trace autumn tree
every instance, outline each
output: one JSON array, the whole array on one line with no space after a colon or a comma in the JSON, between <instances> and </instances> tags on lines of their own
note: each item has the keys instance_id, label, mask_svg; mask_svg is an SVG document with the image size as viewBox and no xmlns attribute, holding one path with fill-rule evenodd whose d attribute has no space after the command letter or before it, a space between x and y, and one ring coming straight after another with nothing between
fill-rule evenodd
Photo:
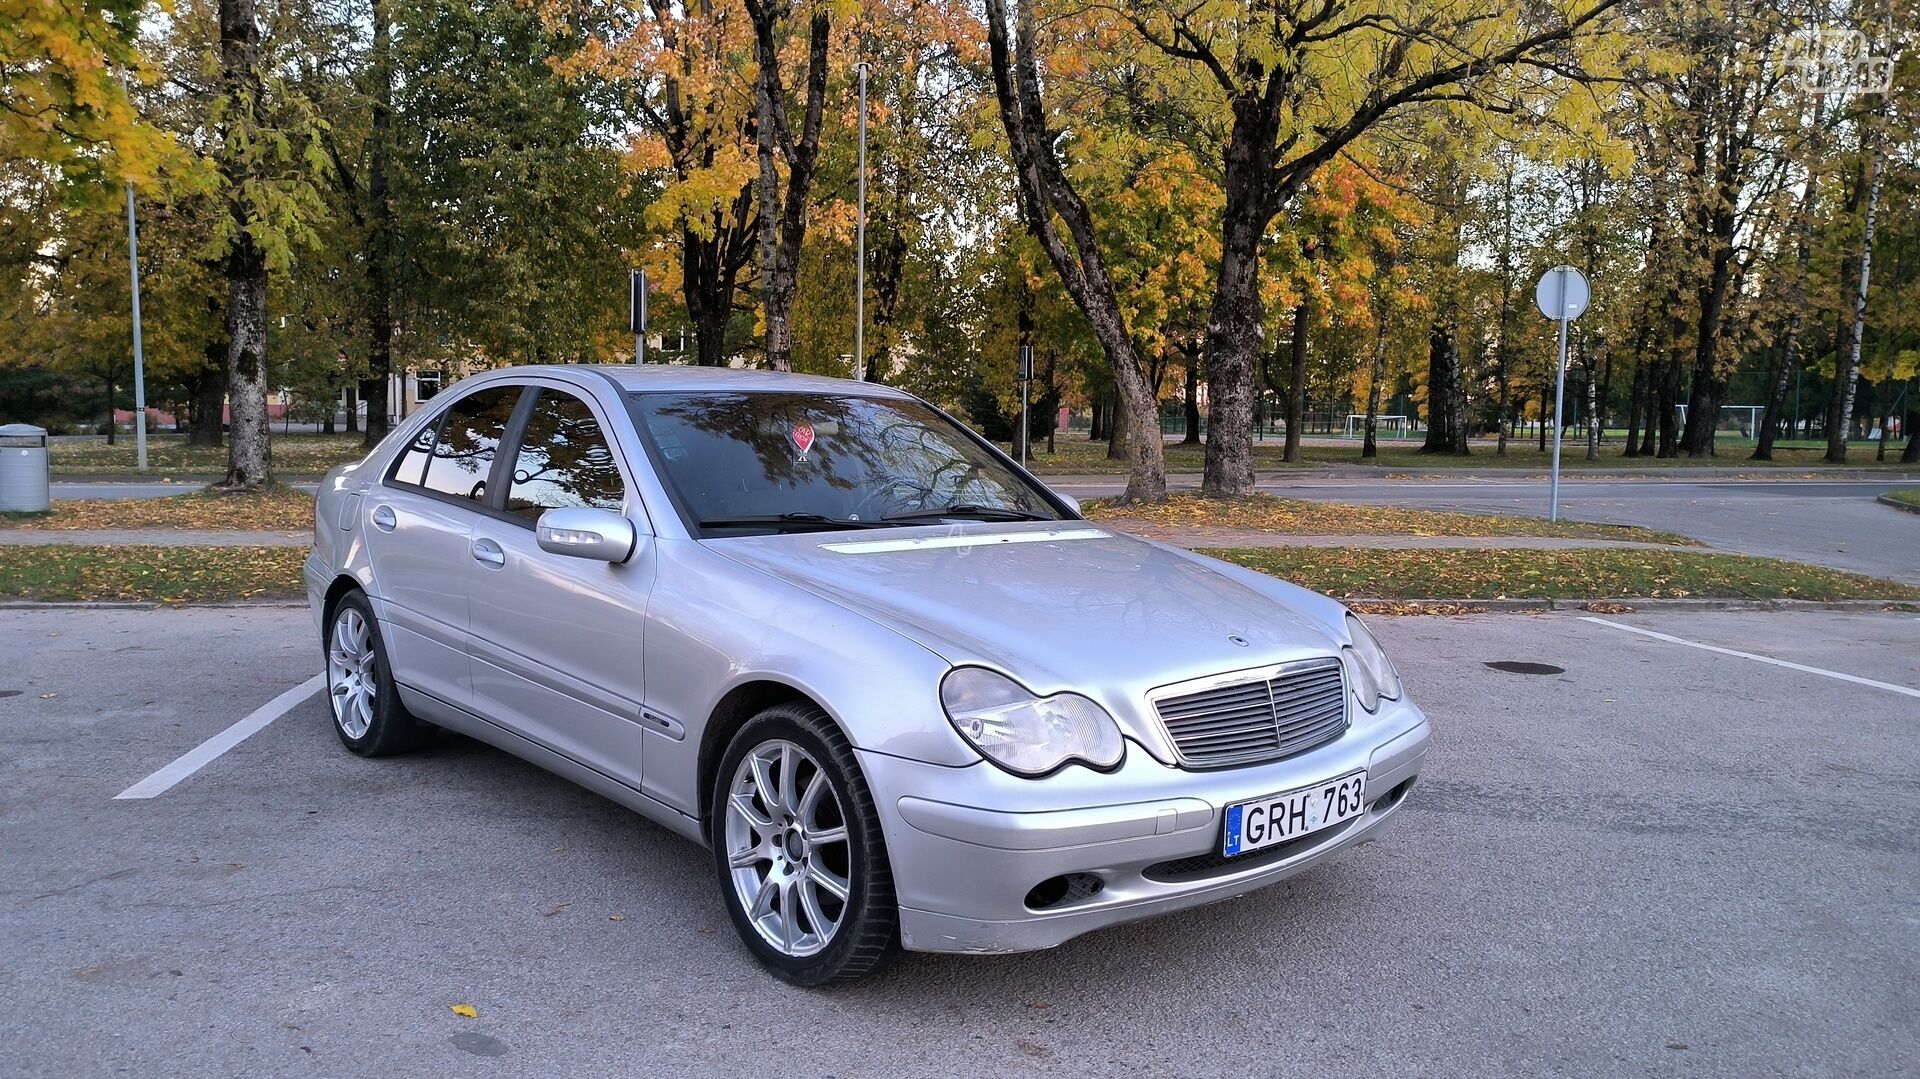
<instances>
[{"instance_id":1,"label":"autumn tree","mask_svg":"<svg viewBox=\"0 0 1920 1079\"><path fill-rule=\"evenodd\" d=\"M1011 21L1005 0L986 0L987 27L996 99L1015 167L1017 204L1028 229L1039 242L1089 322L1108 359L1129 428L1154 435L1127 441L1129 477L1123 500L1129 502L1158 502L1166 498L1164 448L1158 435L1157 396L1128 330L1093 215L1061 165L1040 82L1037 38L1031 4L1018 1Z\"/></svg>"}]
</instances>

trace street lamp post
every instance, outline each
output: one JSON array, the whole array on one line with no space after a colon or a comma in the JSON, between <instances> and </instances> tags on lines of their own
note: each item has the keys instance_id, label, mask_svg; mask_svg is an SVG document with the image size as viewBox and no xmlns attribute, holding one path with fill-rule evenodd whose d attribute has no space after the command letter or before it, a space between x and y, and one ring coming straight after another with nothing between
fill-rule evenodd
<instances>
[{"instance_id":1,"label":"street lamp post","mask_svg":"<svg viewBox=\"0 0 1920 1079\"><path fill-rule=\"evenodd\" d=\"M869 64L863 60L857 65L859 106L858 125L858 177L856 241L857 256L856 279L855 380L865 380L864 323L864 297L867 171L866 156L867 128L867 83Z\"/></svg>"},{"instance_id":2,"label":"street lamp post","mask_svg":"<svg viewBox=\"0 0 1920 1079\"><path fill-rule=\"evenodd\" d=\"M135 385L135 417L137 460L137 469L143 473L148 469L148 452L146 423L140 277L138 263L138 248L134 190L132 182L126 184L130 272L132 303L132 333ZM111 412L107 422L113 423Z\"/></svg>"}]
</instances>

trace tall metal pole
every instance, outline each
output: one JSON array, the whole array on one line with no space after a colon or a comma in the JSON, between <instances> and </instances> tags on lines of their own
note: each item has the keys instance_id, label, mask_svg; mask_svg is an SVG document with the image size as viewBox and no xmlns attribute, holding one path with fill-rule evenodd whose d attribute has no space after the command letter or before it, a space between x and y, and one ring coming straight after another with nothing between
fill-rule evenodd
<instances>
[{"instance_id":1,"label":"tall metal pole","mask_svg":"<svg viewBox=\"0 0 1920 1079\"><path fill-rule=\"evenodd\" d=\"M130 271L132 302L132 328L135 388L135 416L137 459L137 470L144 472L148 467L148 452L146 422L146 402L144 382L144 365L137 230L133 184L126 184Z\"/></svg>"},{"instance_id":2,"label":"tall metal pole","mask_svg":"<svg viewBox=\"0 0 1920 1079\"><path fill-rule=\"evenodd\" d=\"M1562 266L1558 269L1559 297L1557 308L1559 313L1558 358L1554 412L1554 430L1550 492L1550 522L1557 522L1560 475L1562 423L1561 418L1567 355L1568 319L1567 314L1568 268Z\"/></svg>"},{"instance_id":3,"label":"tall metal pole","mask_svg":"<svg viewBox=\"0 0 1920 1079\"><path fill-rule=\"evenodd\" d=\"M865 380L864 323L864 298L867 168L866 148L867 136L867 82L869 63L862 61L857 65L859 102L858 131L858 210L856 230L857 263L856 276L855 380Z\"/></svg>"},{"instance_id":4,"label":"tall metal pole","mask_svg":"<svg viewBox=\"0 0 1920 1079\"><path fill-rule=\"evenodd\" d=\"M635 335L635 365L645 365L645 341L648 319L648 282L645 269L630 271L630 327Z\"/></svg>"}]
</instances>

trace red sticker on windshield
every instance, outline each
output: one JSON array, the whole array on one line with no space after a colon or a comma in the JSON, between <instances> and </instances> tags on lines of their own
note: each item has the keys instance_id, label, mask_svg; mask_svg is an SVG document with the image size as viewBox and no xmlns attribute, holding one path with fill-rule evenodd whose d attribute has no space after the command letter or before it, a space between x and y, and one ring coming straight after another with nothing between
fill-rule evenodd
<instances>
[{"instance_id":1,"label":"red sticker on windshield","mask_svg":"<svg viewBox=\"0 0 1920 1079\"><path fill-rule=\"evenodd\" d=\"M810 424L804 422L794 425L790 436L801 454L807 454L815 438L814 430Z\"/></svg>"}]
</instances>

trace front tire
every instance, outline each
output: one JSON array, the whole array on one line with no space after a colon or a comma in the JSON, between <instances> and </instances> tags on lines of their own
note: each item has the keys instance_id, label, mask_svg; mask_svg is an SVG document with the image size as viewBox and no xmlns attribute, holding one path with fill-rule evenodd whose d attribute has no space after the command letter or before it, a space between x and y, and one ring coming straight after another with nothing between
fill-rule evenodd
<instances>
[{"instance_id":1,"label":"front tire","mask_svg":"<svg viewBox=\"0 0 1920 1079\"><path fill-rule=\"evenodd\" d=\"M412 750L427 741L432 729L411 715L400 701L377 620L365 594L356 590L342 597L331 612L323 642L327 664L327 690L336 733L347 748L360 756L374 757Z\"/></svg>"},{"instance_id":2,"label":"front tire","mask_svg":"<svg viewBox=\"0 0 1920 1079\"><path fill-rule=\"evenodd\" d=\"M830 717L811 704L791 703L767 708L741 728L723 754L713 787L709 833L723 898L738 934L755 957L777 977L794 985L811 986L856 979L882 968L898 952L898 914L879 816L848 741Z\"/></svg>"}]
</instances>

